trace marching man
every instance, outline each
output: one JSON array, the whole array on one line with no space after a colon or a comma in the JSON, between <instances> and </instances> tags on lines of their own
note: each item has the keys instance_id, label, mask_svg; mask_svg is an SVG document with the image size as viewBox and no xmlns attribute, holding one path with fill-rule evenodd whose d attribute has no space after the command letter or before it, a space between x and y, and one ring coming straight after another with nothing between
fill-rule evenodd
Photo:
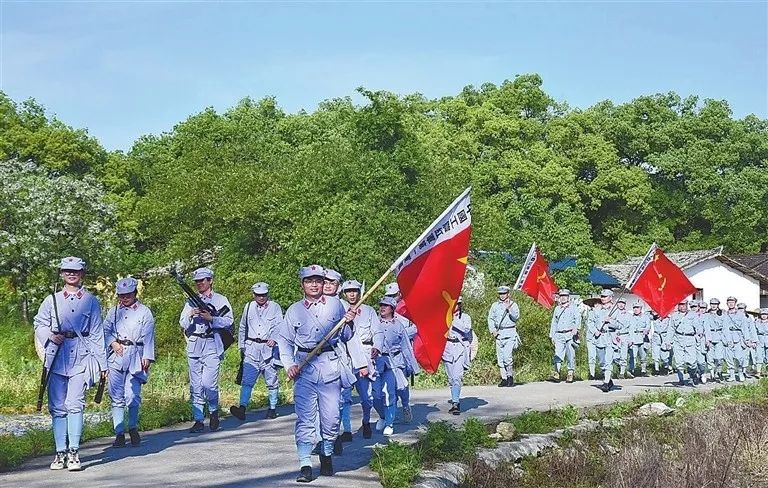
<instances>
[{"instance_id":1,"label":"marching man","mask_svg":"<svg viewBox=\"0 0 768 488\"><path fill-rule=\"evenodd\" d=\"M420 369L415 359L409 338L403 323L395 317L394 313L397 303L393 297L385 296L379 301L380 319L375 328L371 353L375 361L377 377L373 385L374 406L381 418L377 423L376 428L386 436L392 435L396 408L396 401L398 393L408 386L408 376L412 373L418 373Z\"/></svg>"},{"instance_id":2,"label":"marching man","mask_svg":"<svg viewBox=\"0 0 768 488\"><path fill-rule=\"evenodd\" d=\"M194 423L189 432L194 433L204 432L204 407L207 400L210 417L210 431L216 431L219 427L219 376L220 364L223 359L224 347L220 336L214 330L219 329L230 329L234 320L229 300L224 296L213 291L212 287L213 273L211 269L204 267L193 271L193 281L202 300L220 310L226 306L229 310L224 316L213 316L209 311L194 308L187 300L181 313L179 323L187 338L187 350L190 384L190 393Z\"/></svg>"},{"instance_id":3,"label":"marching man","mask_svg":"<svg viewBox=\"0 0 768 488\"><path fill-rule=\"evenodd\" d=\"M80 471L79 447L83 426L86 390L101 379L106 377L107 364L101 315L101 306L99 300L84 288L82 283L85 270L85 262L76 256L62 259L59 267L64 286L62 290L45 298L34 319L35 335L38 342L44 345L45 353L44 361L48 369L48 408L51 415L56 454L49 469L56 470Z\"/></svg>"},{"instance_id":4,"label":"marching man","mask_svg":"<svg viewBox=\"0 0 768 488\"><path fill-rule=\"evenodd\" d=\"M499 301L494 302L489 311L487 320L489 329L496 341L497 362L500 370L501 380L498 387L514 387L513 370L513 353L521 343L516 327L520 314L519 307L510 297L510 288L506 286L501 286L497 289Z\"/></svg>"},{"instance_id":5,"label":"marching man","mask_svg":"<svg viewBox=\"0 0 768 488\"><path fill-rule=\"evenodd\" d=\"M332 455L335 440L338 435L340 419L340 402L342 386L342 363L335 347L340 342L348 342L351 338L356 313L351 310L345 312L343 304L334 296L323 295L325 270L320 265L310 265L299 270L299 276L304 298L292 304L287 310L283 321L278 330L277 339L281 360L290 379L294 380L294 398L297 417L295 429L295 435L300 467L298 482L310 482L314 479L312 471L311 453L316 440L316 429L318 415L322 441L322 451L320 455L320 475L333 476ZM343 317L345 324L300 370L299 365ZM360 375L368 375L367 368L359 368Z\"/></svg>"},{"instance_id":6,"label":"marching man","mask_svg":"<svg viewBox=\"0 0 768 488\"><path fill-rule=\"evenodd\" d=\"M552 375L552 380L557 382L560 381L560 375L561 363L565 359L567 363L567 383L573 383L574 379L575 361L575 347L574 338L578 338L578 327L580 319L580 314L578 308L570 303L570 291L567 289L561 289L558 293L558 304L555 308L552 317L549 336L555 349L554 362L555 370Z\"/></svg>"},{"instance_id":7,"label":"marching man","mask_svg":"<svg viewBox=\"0 0 768 488\"><path fill-rule=\"evenodd\" d=\"M365 304L359 304L362 294L362 284L356 280L344 281L341 290L344 297L342 301L346 310L357 305L354 329L354 335L360 339L363 355L368 363L368 375L357 373L358 377L355 386L359 396L362 409L362 423L363 437L367 439L372 437L372 430L370 424L370 416L373 403L372 383L375 372L371 352L373 345L373 337L375 328L378 323L378 318L373 307ZM342 390L341 418L343 433L339 436L342 442L352 441L350 412L352 400L352 387Z\"/></svg>"},{"instance_id":8,"label":"marching man","mask_svg":"<svg viewBox=\"0 0 768 488\"><path fill-rule=\"evenodd\" d=\"M238 334L238 345L243 357L243 372L241 385L239 406L230 406L230 413L241 421L245 420L245 413L251 397L252 391L259 377L263 375L268 391L269 408L266 415L269 420L277 417L276 411L279 384L277 371L273 363L273 349L276 344L274 337L277 329L283 319L282 308L269 298L269 285L264 282L259 282L252 285L253 300L246 304L243 313Z\"/></svg>"},{"instance_id":9,"label":"marching man","mask_svg":"<svg viewBox=\"0 0 768 488\"><path fill-rule=\"evenodd\" d=\"M460 396L464 373L470 365L473 336L471 317L463 311L463 299L459 296L453 316L453 320L448 334L446 346L442 358L446 369L451 395L449 412L455 415L460 415Z\"/></svg>"},{"instance_id":10,"label":"marching man","mask_svg":"<svg viewBox=\"0 0 768 488\"><path fill-rule=\"evenodd\" d=\"M141 444L138 430L138 419L142 385L147 382L150 366L154 362L155 322L152 311L137 299L137 281L131 277L117 280L116 288L119 304L108 311L103 323L108 351L109 381L109 393L112 409L113 424L116 436L113 447L124 447L126 443L124 421L126 406L128 410L128 430L132 447Z\"/></svg>"}]
</instances>

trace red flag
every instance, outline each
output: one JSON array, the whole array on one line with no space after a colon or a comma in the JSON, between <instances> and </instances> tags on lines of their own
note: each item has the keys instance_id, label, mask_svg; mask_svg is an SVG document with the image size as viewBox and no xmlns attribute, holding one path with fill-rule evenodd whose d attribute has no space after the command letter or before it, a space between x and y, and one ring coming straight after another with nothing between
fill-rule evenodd
<instances>
[{"instance_id":1,"label":"red flag","mask_svg":"<svg viewBox=\"0 0 768 488\"><path fill-rule=\"evenodd\" d=\"M559 289L550 275L548 263L534 243L533 243L514 288L522 291L531 297L544 307L551 308L554 304L554 294Z\"/></svg>"},{"instance_id":2,"label":"red flag","mask_svg":"<svg viewBox=\"0 0 768 488\"><path fill-rule=\"evenodd\" d=\"M441 360L452 321L454 309L462 288L469 250L471 228L469 187L467 188L396 262L395 269L402 299L398 306L398 312L415 323L418 332L414 340L414 352L417 360L424 370L430 373L436 372Z\"/></svg>"},{"instance_id":3,"label":"red flag","mask_svg":"<svg viewBox=\"0 0 768 488\"><path fill-rule=\"evenodd\" d=\"M694 294L697 290L680 268L667 258L661 249L654 243L630 279L626 288L636 295L640 297L661 317L665 317L674 310L675 306L688 296Z\"/></svg>"}]
</instances>

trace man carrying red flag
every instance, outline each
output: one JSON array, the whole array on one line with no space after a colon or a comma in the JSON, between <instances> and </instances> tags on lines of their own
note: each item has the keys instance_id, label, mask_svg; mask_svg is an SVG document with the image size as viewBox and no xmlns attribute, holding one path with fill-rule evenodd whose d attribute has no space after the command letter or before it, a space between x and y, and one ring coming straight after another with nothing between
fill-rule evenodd
<instances>
[{"instance_id":1,"label":"man carrying red flag","mask_svg":"<svg viewBox=\"0 0 768 488\"><path fill-rule=\"evenodd\" d=\"M533 243L530 249L523 267L516 283L514 289L523 291L545 308L551 308L554 304L558 288L549 273L549 267L547 261L540 252L535 243Z\"/></svg>"},{"instance_id":2,"label":"man carrying red flag","mask_svg":"<svg viewBox=\"0 0 768 488\"><path fill-rule=\"evenodd\" d=\"M470 188L467 188L425 231L393 265L402 298L397 311L416 324L417 332L413 342L415 356L419 364L429 373L435 373L440 364L453 318L453 313L462 288L468 255L471 230Z\"/></svg>"},{"instance_id":3,"label":"man carrying red flag","mask_svg":"<svg viewBox=\"0 0 768 488\"><path fill-rule=\"evenodd\" d=\"M630 278L626 288L641 298L662 318L667 317L675 308L680 303L687 297L696 293L696 288L680 268L667 258L657 244L653 243L643 260Z\"/></svg>"}]
</instances>

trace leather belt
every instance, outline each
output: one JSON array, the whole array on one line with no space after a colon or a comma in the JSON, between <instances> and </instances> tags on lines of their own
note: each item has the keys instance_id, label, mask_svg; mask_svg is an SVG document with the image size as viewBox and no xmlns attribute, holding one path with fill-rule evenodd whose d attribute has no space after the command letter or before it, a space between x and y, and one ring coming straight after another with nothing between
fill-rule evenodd
<instances>
[{"instance_id":1,"label":"leather belt","mask_svg":"<svg viewBox=\"0 0 768 488\"><path fill-rule=\"evenodd\" d=\"M697 334L695 333L681 333L675 332L679 335L686 336L694 336Z\"/></svg>"},{"instance_id":2,"label":"leather belt","mask_svg":"<svg viewBox=\"0 0 768 488\"><path fill-rule=\"evenodd\" d=\"M373 345L373 341L372 340L370 341L362 341L362 344L371 346Z\"/></svg>"},{"instance_id":3,"label":"leather belt","mask_svg":"<svg viewBox=\"0 0 768 488\"><path fill-rule=\"evenodd\" d=\"M268 342L268 339L263 339L248 337L245 339L259 344L263 344Z\"/></svg>"},{"instance_id":4,"label":"leather belt","mask_svg":"<svg viewBox=\"0 0 768 488\"><path fill-rule=\"evenodd\" d=\"M402 352L400 351L394 351L396 352L386 353L381 353L382 356L390 356L394 357L400 354Z\"/></svg>"},{"instance_id":5,"label":"leather belt","mask_svg":"<svg viewBox=\"0 0 768 488\"><path fill-rule=\"evenodd\" d=\"M66 331L68 332L58 332L57 335L63 335L66 339L70 339L77 338L78 336L76 332L70 331ZM84 337L88 337L89 336L89 332L83 332L80 334Z\"/></svg>"},{"instance_id":6,"label":"leather belt","mask_svg":"<svg viewBox=\"0 0 768 488\"><path fill-rule=\"evenodd\" d=\"M194 336L207 339L215 337L213 336L215 335L211 332L212 333L192 333L191 336Z\"/></svg>"},{"instance_id":7,"label":"leather belt","mask_svg":"<svg viewBox=\"0 0 768 488\"><path fill-rule=\"evenodd\" d=\"M299 352L309 353L314 350L314 347L299 347L297 348ZM330 352L333 352L334 350L332 347L328 346L324 346L319 352L319 354Z\"/></svg>"},{"instance_id":8,"label":"leather belt","mask_svg":"<svg viewBox=\"0 0 768 488\"><path fill-rule=\"evenodd\" d=\"M447 341L450 342L457 343L461 342L460 339L456 339L448 338Z\"/></svg>"},{"instance_id":9,"label":"leather belt","mask_svg":"<svg viewBox=\"0 0 768 488\"><path fill-rule=\"evenodd\" d=\"M127 346L134 346L132 345L138 346L142 346L145 344L142 342L138 342L134 343L134 342L128 339L120 339L115 342L117 342L122 345Z\"/></svg>"}]
</instances>

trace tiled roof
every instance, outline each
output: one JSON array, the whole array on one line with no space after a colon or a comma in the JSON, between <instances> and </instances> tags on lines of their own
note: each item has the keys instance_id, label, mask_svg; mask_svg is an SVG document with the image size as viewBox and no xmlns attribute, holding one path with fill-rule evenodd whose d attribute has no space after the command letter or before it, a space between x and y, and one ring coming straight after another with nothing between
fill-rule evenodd
<instances>
[{"instance_id":1,"label":"tiled roof","mask_svg":"<svg viewBox=\"0 0 768 488\"><path fill-rule=\"evenodd\" d=\"M747 275L752 277L763 283L768 283L768 253L760 253L762 254L740 255L734 255L722 256L718 258L723 262Z\"/></svg>"}]
</instances>

